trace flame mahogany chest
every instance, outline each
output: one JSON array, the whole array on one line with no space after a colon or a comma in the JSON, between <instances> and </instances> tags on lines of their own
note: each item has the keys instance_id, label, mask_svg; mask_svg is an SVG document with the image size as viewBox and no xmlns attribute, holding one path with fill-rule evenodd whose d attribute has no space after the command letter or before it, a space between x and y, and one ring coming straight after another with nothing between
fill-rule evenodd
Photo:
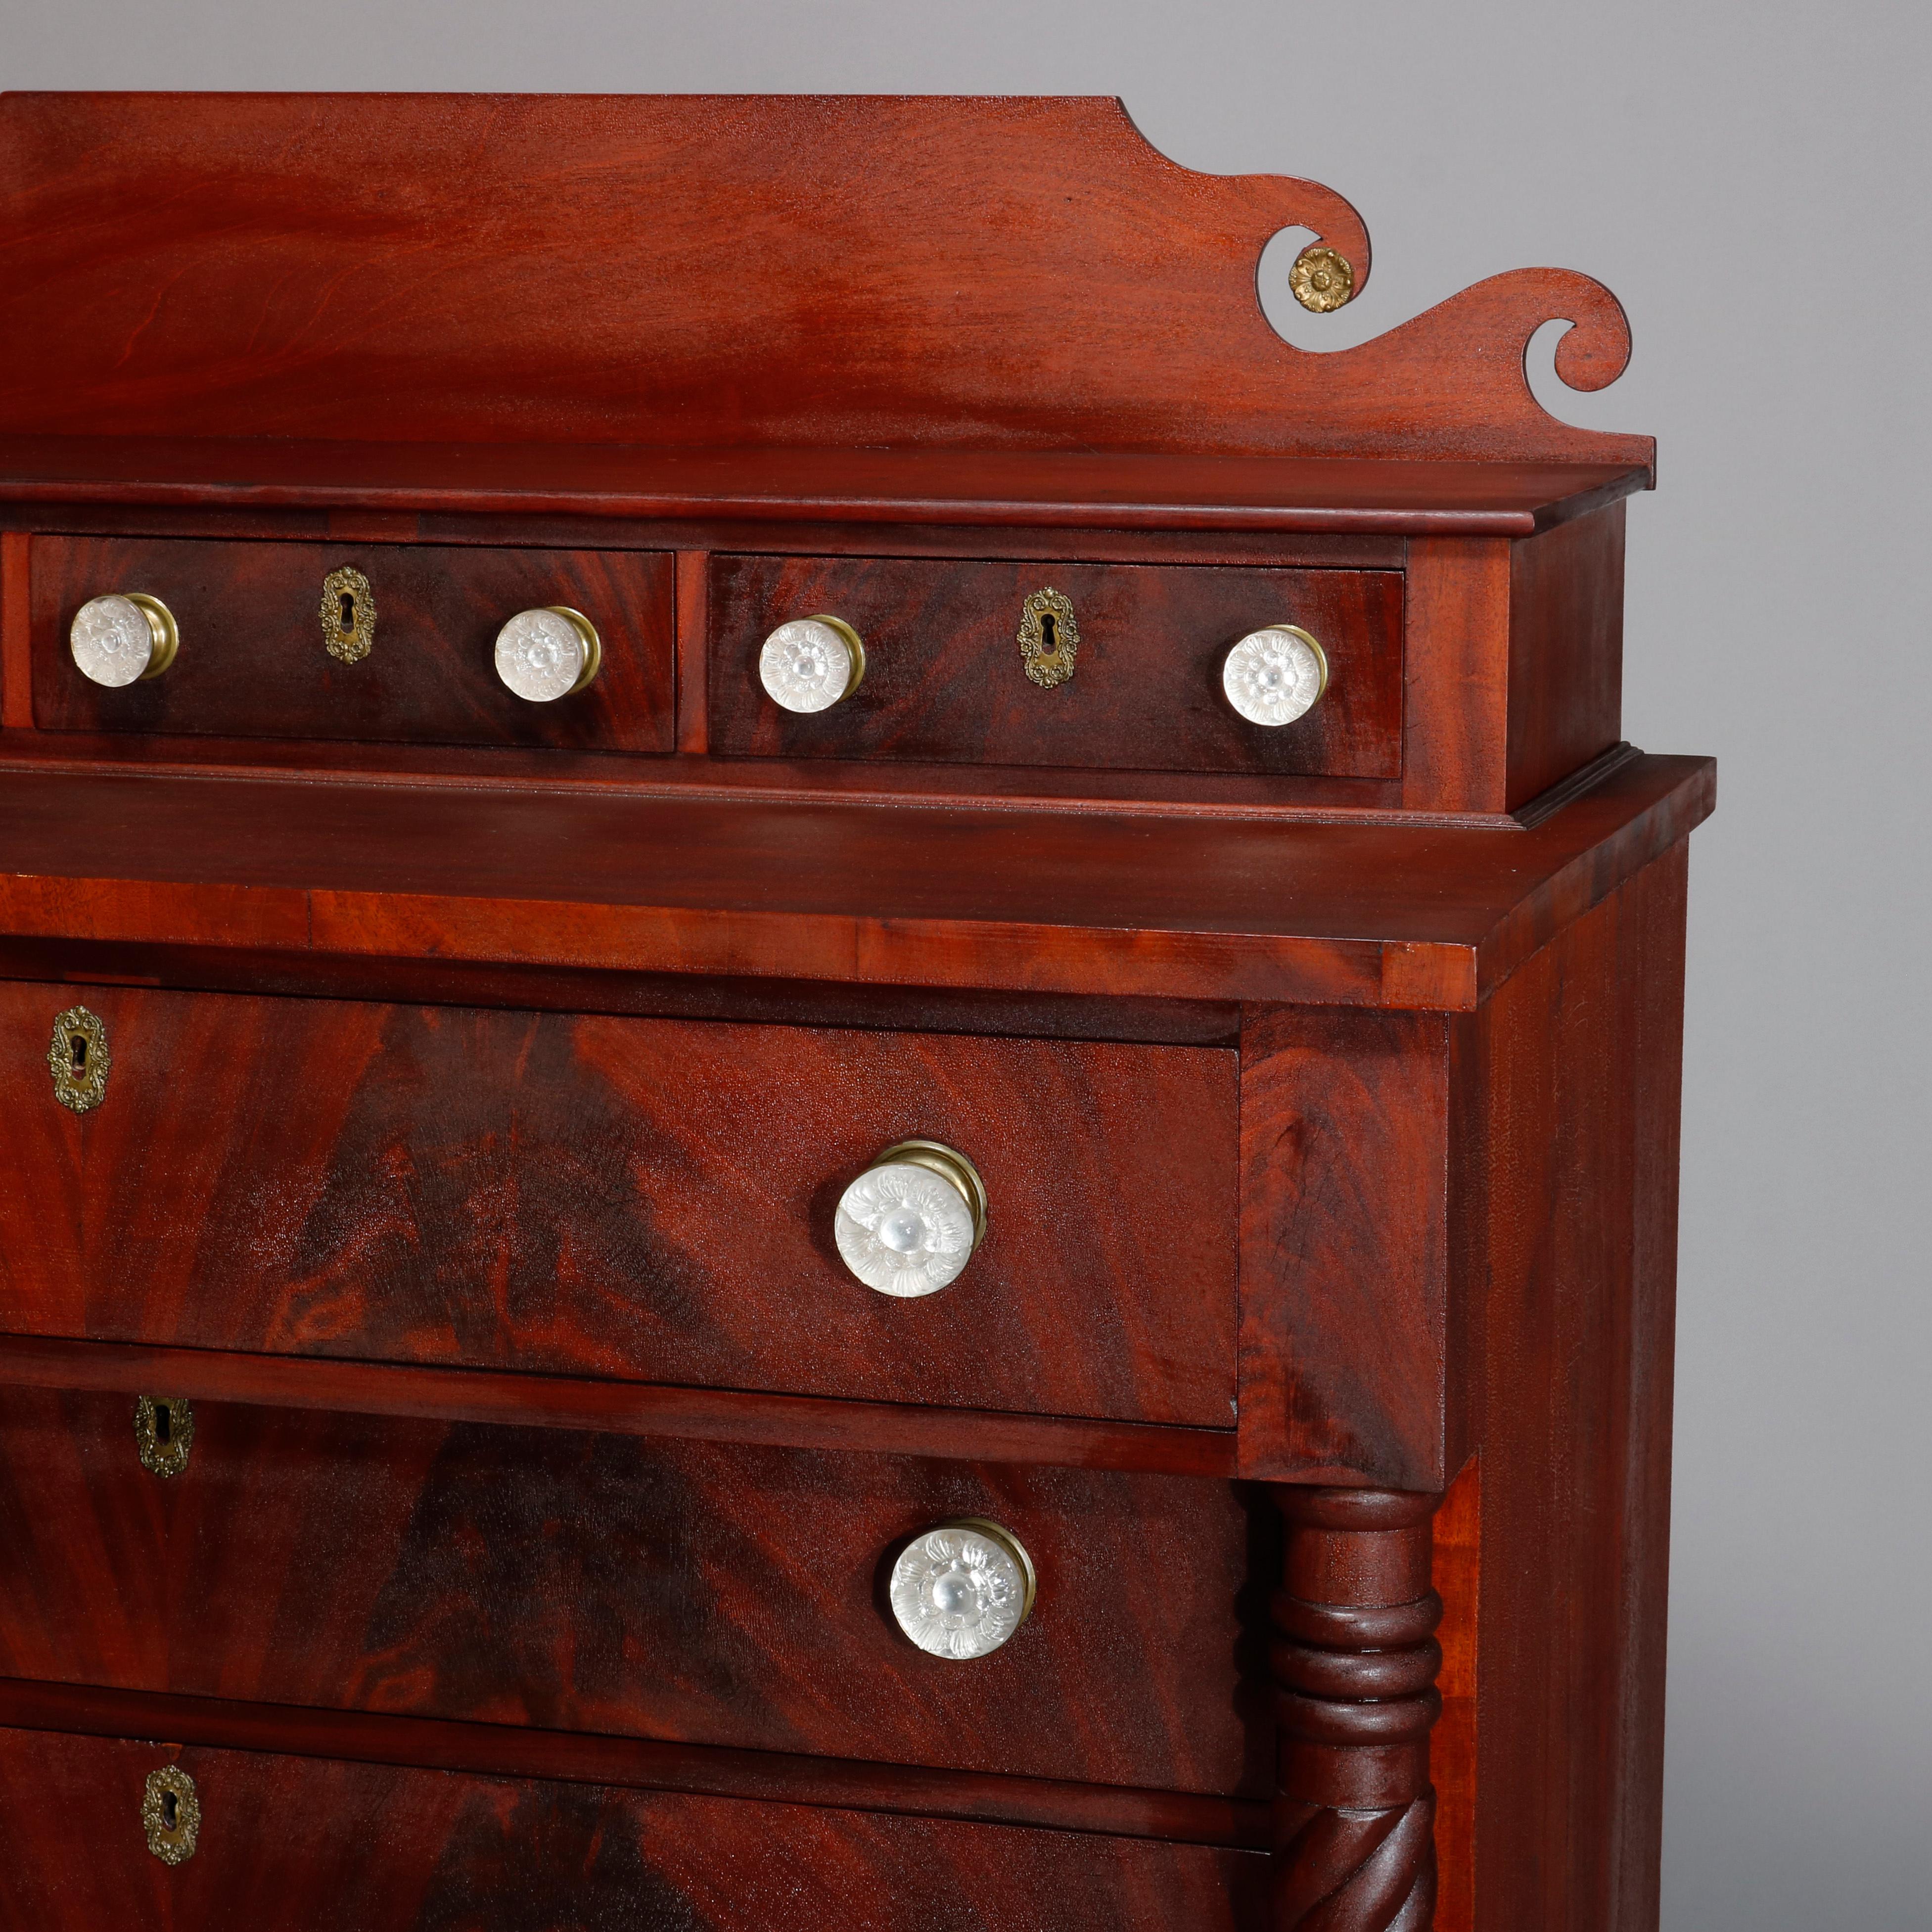
<instances>
[{"instance_id":1,"label":"flame mahogany chest","mask_svg":"<svg viewBox=\"0 0 1932 1932\"><path fill-rule=\"evenodd\" d=\"M1370 242L1353 208L1312 182L1181 169L1101 100L10 94L0 104L0 1921L50 1932L534 1932L830 1925L954 1932L1641 1932L1656 1919L1686 841L1714 799L1709 761L1639 753L1618 724L1624 500L1651 484L1653 444L1552 419L1524 377L1529 336L1560 320L1559 376L1599 388L1630 347L1615 298L1574 272L1503 274L1358 348L1305 351L1270 328L1255 293L1264 244L1306 230L1294 292L1319 315L1361 288Z\"/></svg>"}]
</instances>

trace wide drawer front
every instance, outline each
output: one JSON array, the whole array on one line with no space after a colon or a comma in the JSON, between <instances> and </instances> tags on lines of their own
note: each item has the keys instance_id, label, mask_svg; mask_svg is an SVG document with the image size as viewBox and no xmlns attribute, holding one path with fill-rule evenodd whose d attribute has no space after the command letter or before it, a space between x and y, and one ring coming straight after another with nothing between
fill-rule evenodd
<instances>
[{"instance_id":1,"label":"wide drawer front","mask_svg":"<svg viewBox=\"0 0 1932 1932\"><path fill-rule=\"evenodd\" d=\"M710 591L710 748L723 754L988 763L998 765L1392 778L1401 773L1402 580L1400 572L730 555L714 560ZM1222 667L1232 647L1250 632L1288 625L1316 638L1328 662L1328 687L1306 714L1285 724L1258 724L1238 713L1223 688ZM837 618L860 638L866 668L856 690L825 709L801 715L775 700L760 676L765 639L781 625L824 615ZM1058 592L1062 604L1028 615L1029 599Z\"/></svg>"},{"instance_id":2,"label":"wide drawer front","mask_svg":"<svg viewBox=\"0 0 1932 1932\"><path fill-rule=\"evenodd\" d=\"M1237 1167L1234 1056L1228 1050L881 1033L16 984L1 987L0 1327L14 1332L553 1372L1104 1418L1232 1426ZM987 1193L984 1237L950 1286L914 1299L874 1291L850 1270L836 1242L841 1196L890 1147L920 1138L957 1149L976 1168ZM99 1104L74 1112L47 1059L57 1018L66 1012L98 1022ZM83 1018L62 1023L56 1056L88 1054Z\"/></svg>"},{"instance_id":3,"label":"wide drawer front","mask_svg":"<svg viewBox=\"0 0 1932 1932\"><path fill-rule=\"evenodd\" d=\"M578 748L668 754L674 745L674 563L669 554L455 547L41 536L31 549L34 715L42 729ZM116 688L92 682L77 664L70 638L78 613L92 600L133 593L156 599L173 618L179 644L164 671ZM555 606L586 617L598 638L599 658L590 682L567 695L532 700L508 687L496 668L499 633L521 612L547 613L530 643L540 652L555 625Z\"/></svg>"},{"instance_id":4,"label":"wide drawer front","mask_svg":"<svg viewBox=\"0 0 1932 1932\"><path fill-rule=\"evenodd\" d=\"M0 1864L0 1922L52 1932L149 1926L193 1932L545 1932L620 1926L634 1932L760 1932L824 1924L856 1932L1261 1932L1269 1862L1260 1854L1072 1832L518 1780L8 1730L0 1732L0 1795L10 1825L10 1854ZM149 1850L142 1808L160 1814L172 1798L175 1850L192 1804L194 1850L172 1866Z\"/></svg>"},{"instance_id":5,"label":"wide drawer front","mask_svg":"<svg viewBox=\"0 0 1932 1932\"><path fill-rule=\"evenodd\" d=\"M144 1466L130 1399L10 1390L0 1406L0 1677L508 1724L1174 1791L1264 1796L1274 1734L1240 1614L1252 1540L1271 1533L1231 1486L1186 1478L1025 1468L192 1404L149 1426ZM901 1630L887 1586L896 1562L924 1532L964 1518L994 1522L1030 1558L1037 1591L1024 1622L968 1622L969 1652L988 1630L1004 1640L975 1656L929 1655ZM167 1461L156 1436L186 1452Z\"/></svg>"}]
</instances>

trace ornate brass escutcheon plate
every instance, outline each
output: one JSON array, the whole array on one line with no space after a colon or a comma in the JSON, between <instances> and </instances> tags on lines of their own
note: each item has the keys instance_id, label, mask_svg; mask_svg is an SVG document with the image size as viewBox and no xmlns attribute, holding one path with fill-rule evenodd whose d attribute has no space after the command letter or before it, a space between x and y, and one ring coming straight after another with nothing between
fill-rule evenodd
<instances>
[{"instance_id":1,"label":"ornate brass escutcheon plate","mask_svg":"<svg viewBox=\"0 0 1932 1932\"><path fill-rule=\"evenodd\" d=\"M144 1468L158 1477L169 1479L183 1472L188 1466L196 1427L191 1404L182 1399L143 1396L136 1400L134 1422L139 1458Z\"/></svg>"},{"instance_id":2,"label":"ornate brass escutcheon plate","mask_svg":"<svg viewBox=\"0 0 1932 1932\"><path fill-rule=\"evenodd\" d=\"M151 1773L146 1781L140 1813L148 1850L156 1858L170 1867L180 1865L194 1856L196 1847L201 1814L197 1791L192 1778L176 1766L169 1766Z\"/></svg>"},{"instance_id":3,"label":"ornate brass escutcheon plate","mask_svg":"<svg viewBox=\"0 0 1932 1932\"><path fill-rule=\"evenodd\" d=\"M58 1016L46 1059L58 1102L79 1114L98 1106L104 1099L111 1061L104 1026L100 1018L83 1006L75 1006Z\"/></svg>"},{"instance_id":4,"label":"ornate brass escutcheon plate","mask_svg":"<svg viewBox=\"0 0 1932 1932\"><path fill-rule=\"evenodd\" d=\"M1053 689L1072 678L1080 635L1071 602L1056 590L1046 586L1026 598L1017 638L1026 676L1042 688Z\"/></svg>"},{"instance_id":5,"label":"ornate brass escutcheon plate","mask_svg":"<svg viewBox=\"0 0 1932 1932\"><path fill-rule=\"evenodd\" d=\"M353 664L368 656L371 649L376 613L372 588L366 576L352 566L344 566L331 572L324 580L320 611L328 652L344 664Z\"/></svg>"}]
</instances>

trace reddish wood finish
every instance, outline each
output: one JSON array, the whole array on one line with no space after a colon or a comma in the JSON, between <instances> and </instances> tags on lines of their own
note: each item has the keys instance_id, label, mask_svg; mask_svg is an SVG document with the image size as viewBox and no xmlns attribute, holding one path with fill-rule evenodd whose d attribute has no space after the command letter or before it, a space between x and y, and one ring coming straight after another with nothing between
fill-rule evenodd
<instances>
[{"instance_id":1,"label":"reddish wood finish","mask_svg":"<svg viewBox=\"0 0 1932 1932\"><path fill-rule=\"evenodd\" d=\"M272 994L658 1018L712 1019L883 1030L1238 1047L1240 1008L1229 1003L1099 998L797 981L499 966L483 962L266 952L240 948L151 948L74 940L0 938L0 978Z\"/></svg>"},{"instance_id":2,"label":"reddish wood finish","mask_svg":"<svg viewBox=\"0 0 1932 1932\"><path fill-rule=\"evenodd\" d=\"M902 443L1650 463L1650 440L1573 429L1545 414L1528 388L1522 352L1546 320L1568 319L1556 368L1573 388L1598 389L1622 372L1630 335L1615 297L1581 274L1543 268L1496 276L1368 344L1326 355L1298 350L1273 332L1254 298L1261 250L1283 227L1312 228L1367 277L1368 236L1347 202L1314 182L1195 174L1149 148L1117 102L1102 99L233 95L203 98L190 115L175 96L12 94L0 110L0 220L15 237L0 328L17 354L0 385L0 426L20 432L757 445Z\"/></svg>"},{"instance_id":3,"label":"reddish wood finish","mask_svg":"<svg viewBox=\"0 0 1932 1932\"><path fill-rule=\"evenodd\" d=\"M1236 1473L1235 1430L1102 1422L970 1409L950 1409L938 1432L930 1407L591 1380L554 1376L261 1355L200 1348L0 1334L0 1387L140 1393L164 1388L188 1397L353 1414L592 1430L657 1438L872 1451L929 1457L1232 1478Z\"/></svg>"},{"instance_id":4,"label":"reddish wood finish","mask_svg":"<svg viewBox=\"0 0 1932 1932\"><path fill-rule=\"evenodd\" d=\"M1684 840L1714 801L1708 761L1647 758L1618 742L1624 497L1650 482L1651 443L1554 422L1526 386L1528 337L1562 316L1561 378L1601 388L1629 350L1615 299L1576 274L1501 275L1355 350L1310 354L1276 338L1254 300L1262 245L1298 223L1368 270L1354 211L1314 183L1196 175L1159 157L1105 100L10 95L0 118L0 1924L302 1932L724 1932L820 1922L889 1932L1655 1932ZM962 1283L926 1304L886 1305L842 1275L825 1239L837 1190L886 1140L917 1132L962 1144L992 1184L992 1234ZM1008 1520L1041 1563L1034 1618L981 1664L937 1665L892 1636L878 1588L895 1539L968 1510ZM618 597L649 649L570 707L510 707L487 680L498 586L543 602ZM100 565L190 560L182 664L153 688L97 698L64 671L59 630ZM1218 706L1211 673L1234 629L1283 616L1284 591L1334 604L1336 686L1305 728L1252 743ZM793 597L860 620L875 658L860 699L814 721L779 719L749 681L756 644ZM106 1104L80 1120L53 1103L43 1057L53 1011L80 999L106 1017L116 1060ZM361 562L382 606L374 676L334 673L315 636L321 559ZM1017 674L1018 596L1048 581L1073 595L1084 636L1074 684L1037 693ZM202 1849L170 1873L138 1835L142 1778L176 1756L203 1783ZM203 1404L190 1470L164 1482L135 1465L136 1392ZM269 679L234 614L279 585L292 654Z\"/></svg>"},{"instance_id":5,"label":"reddish wood finish","mask_svg":"<svg viewBox=\"0 0 1932 1932\"><path fill-rule=\"evenodd\" d=\"M1476 1661L1478 1743L1476 1925L1480 1932L1651 1932L1658 1914L1686 848L1680 844L1557 938L1457 1031L1455 1079L1473 1088L1472 1136L1456 1184L1469 1204L1472 1292L1480 1298L1483 1342L1472 1393L1483 1408L1480 1598Z\"/></svg>"},{"instance_id":6,"label":"reddish wood finish","mask_svg":"<svg viewBox=\"0 0 1932 1932\"><path fill-rule=\"evenodd\" d=\"M826 1031L367 1004L266 1000L103 988L89 994L114 1055L106 1100L80 1124L82 1228L72 1250L48 1221L27 1260L0 1260L0 1328L21 1333L551 1372L1218 1426L1232 1422L1236 1106L1234 1057L1208 1049ZM990 1196L988 1235L952 1287L914 1301L877 1294L845 1270L830 1237L838 1194L887 1145L914 1136L957 1146L979 1167ZM34 1220L61 1120L44 1057L68 988L0 987L10 1107L0 1141L20 1129L20 1158L0 1162L0 1197L8 1221Z\"/></svg>"},{"instance_id":7,"label":"reddish wood finish","mask_svg":"<svg viewBox=\"0 0 1932 1932\"><path fill-rule=\"evenodd\" d=\"M23 532L0 531L0 722L10 730L32 725L30 632L29 628L29 539Z\"/></svg>"},{"instance_id":8,"label":"reddish wood finish","mask_svg":"<svg viewBox=\"0 0 1932 1932\"><path fill-rule=\"evenodd\" d=\"M1509 544L1498 539L1467 542L1424 538L1408 545L1405 622L1406 674L1410 691L1406 709L1402 803L1412 811L1502 811L1508 791L1505 764L1508 698Z\"/></svg>"},{"instance_id":9,"label":"reddish wood finish","mask_svg":"<svg viewBox=\"0 0 1932 1932\"><path fill-rule=\"evenodd\" d=\"M1265 1796L1270 1742L1255 1653L1261 1636L1238 1613L1252 1542L1267 1542L1229 1487L1172 1477L1018 1468L199 1405L187 1470L163 1481L138 1462L129 1399L13 1390L0 1414L0 1534L14 1554L0 1575L0 1675L151 1691L507 1724L1181 1792ZM891 1562L912 1534L960 1516L997 1520L1025 1544L1040 1578L1034 1613L1004 1648L969 1667L927 1656L902 1636L883 1598Z\"/></svg>"},{"instance_id":10,"label":"reddish wood finish","mask_svg":"<svg viewBox=\"0 0 1932 1932\"><path fill-rule=\"evenodd\" d=\"M708 724L706 712L706 673L709 603L710 557L706 552L686 550L677 553L676 568L677 687L676 750L682 754L701 756L708 751Z\"/></svg>"},{"instance_id":11,"label":"reddish wood finish","mask_svg":"<svg viewBox=\"0 0 1932 1932\"><path fill-rule=\"evenodd\" d=\"M179 1744L260 1751L266 1749L374 1763L1009 1824L1266 1852L1270 1843L1272 1808L1269 1802L848 1760L489 1724L256 1703L0 1678L0 1726L110 1738L165 1738Z\"/></svg>"},{"instance_id":12,"label":"reddish wood finish","mask_svg":"<svg viewBox=\"0 0 1932 1932\"><path fill-rule=\"evenodd\" d=\"M1440 1016L1265 1008L1249 1016L1242 1030L1242 1194L1240 1468L1244 1475L1318 1483L1363 1483L1441 1490L1460 1457L1464 1431L1451 1406L1448 1361L1447 1042Z\"/></svg>"},{"instance_id":13,"label":"reddish wood finish","mask_svg":"<svg viewBox=\"0 0 1932 1932\"><path fill-rule=\"evenodd\" d=\"M1400 776L1402 710L1401 579L1394 573L1156 568L1048 563L725 556L713 562L710 743L721 754L923 760L1391 778ZM1306 718L1277 730L1254 727L1234 712L1221 691L1221 664L1232 644L1249 632L1270 623L1295 623L1321 639L1331 666L1329 690ZM866 640L868 669L860 690L830 711L800 717L782 710L764 693L757 670L763 640L779 622L822 612L843 617ZM1028 680L1016 640L1026 598L1049 585L1071 601L1080 634L1072 677L1050 692Z\"/></svg>"},{"instance_id":14,"label":"reddish wood finish","mask_svg":"<svg viewBox=\"0 0 1932 1932\"><path fill-rule=\"evenodd\" d=\"M605 787L508 795L465 788L250 782L0 766L0 929L22 936L550 965L1160 998L1239 999L1466 1011L1553 934L1708 814L1714 800L1709 760L1651 758L1632 763L1534 829L1474 836L1450 828L969 809L887 812L856 805L692 801Z\"/></svg>"},{"instance_id":15,"label":"reddish wood finish","mask_svg":"<svg viewBox=\"0 0 1932 1932\"><path fill-rule=\"evenodd\" d=\"M1511 545L1509 625L1510 646L1506 805L1514 809L1620 740L1625 507L1620 502L1580 521Z\"/></svg>"},{"instance_id":16,"label":"reddish wood finish","mask_svg":"<svg viewBox=\"0 0 1932 1932\"><path fill-rule=\"evenodd\" d=\"M1434 1635L1443 1607L1431 1584L1430 1522L1436 1498L1367 1490L1281 1489L1274 1492L1289 1528L1282 1587L1272 1604L1276 1637L1271 1654L1281 1737L1274 1928L1287 1932L1427 1932L1436 1904L1435 1798L1429 1774L1429 1735L1442 1708L1435 1682L1442 1655Z\"/></svg>"},{"instance_id":17,"label":"reddish wood finish","mask_svg":"<svg viewBox=\"0 0 1932 1932\"><path fill-rule=\"evenodd\" d=\"M698 1927L832 1922L857 1932L979 1932L991 1922L1017 1932L1163 1932L1180 1923L1204 1932L1258 1932L1269 1862L1258 1854L1102 1836L560 1784L521 1782L304 1758L12 1731L0 1735L0 1796L17 1833L14 1854L0 1867L0 1916L51 1932L92 1932L122 1922L179 1932L448 1932L487 1924L493 1932L556 1932L559 1927L620 1925L638 1932L686 1932ZM202 1811L198 1850L172 1870L148 1854L139 1820L146 1777L171 1763L194 1778Z\"/></svg>"},{"instance_id":18,"label":"reddish wood finish","mask_svg":"<svg viewBox=\"0 0 1932 1932\"><path fill-rule=\"evenodd\" d=\"M673 559L665 555L364 544L293 544L40 537L33 553L35 720L43 729L535 745L668 754L675 746ZM166 674L121 690L103 690L79 674L68 651L73 614L88 598L116 590L144 590L166 603L182 629L182 648ZM496 632L518 610L555 604L582 610L598 628L604 650L600 674L584 692L550 704L518 699L496 678L492 656ZM323 579L346 564L369 578L376 611L372 650L357 664L342 664L327 654L319 613Z\"/></svg>"},{"instance_id":19,"label":"reddish wood finish","mask_svg":"<svg viewBox=\"0 0 1932 1932\"><path fill-rule=\"evenodd\" d=\"M699 520L702 539L726 549L822 547L828 533L857 528L859 554L910 526L964 526L983 554L986 526L1012 526L1000 553L1027 555L1028 539L1060 554L1071 529L1087 544L1170 546L1186 532L1244 532L1282 539L1302 532L1526 536L1648 486L1643 464L1250 457L1072 450L665 448L631 445L438 444L142 437L115 434L43 436L0 434L0 505L90 506L97 517L130 503L272 521L266 534L284 535L290 514L323 519L334 535L337 516L377 514L405 519L401 540L505 541L476 525L488 517L515 519L508 540L530 542L530 518L574 518L573 540L599 548L614 519ZM652 541L669 542L672 526L660 525Z\"/></svg>"},{"instance_id":20,"label":"reddish wood finish","mask_svg":"<svg viewBox=\"0 0 1932 1932\"><path fill-rule=\"evenodd\" d=\"M1436 1793L1436 1835L1438 1871L1434 1932L1474 1932L1477 1894L1475 1846L1479 1766L1476 1700L1480 1600L1481 1470L1480 1459L1472 1459L1452 1484L1432 1522L1432 1580L1444 1611L1436 1634L1443 1659L1436 1682L1442 1710L1430 1738L1430 1770Z\"/></svg>"}]
</instances>

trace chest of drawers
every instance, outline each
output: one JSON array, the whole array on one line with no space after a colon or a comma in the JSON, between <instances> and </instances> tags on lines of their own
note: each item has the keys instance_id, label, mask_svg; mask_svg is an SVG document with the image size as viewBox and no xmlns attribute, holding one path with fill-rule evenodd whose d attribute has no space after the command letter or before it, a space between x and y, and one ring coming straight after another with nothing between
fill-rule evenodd
<instances>
[{"instance_id":1,"label":"chest of drawers","mask_svg":"<svg viewBox=\"0 0 1932 1932\"><path fill-rule=\"evenodd\" d=\"M1615 300L1574 274L1503 275L1354 350L1290 346L1254 304L1262 244L1306 228L1294 290L1318 316L1361 285L1369 244L1354 210L1314 183L1178 170L1103 101L10 95L0 100L0 1787L12 1828L0 1923L299 1932L722 1931L825 1923L930 1932L1643 1932L1655 1919L1686 841L1713 802L1708 761L1641 754L1619 730L1624 502L1650 482L1650 442L1568 428L1535 404L1520 366L1530 333L1561 318L1560 375L1598 388L1628 352Z\"/></svg>"}]
</instances>

